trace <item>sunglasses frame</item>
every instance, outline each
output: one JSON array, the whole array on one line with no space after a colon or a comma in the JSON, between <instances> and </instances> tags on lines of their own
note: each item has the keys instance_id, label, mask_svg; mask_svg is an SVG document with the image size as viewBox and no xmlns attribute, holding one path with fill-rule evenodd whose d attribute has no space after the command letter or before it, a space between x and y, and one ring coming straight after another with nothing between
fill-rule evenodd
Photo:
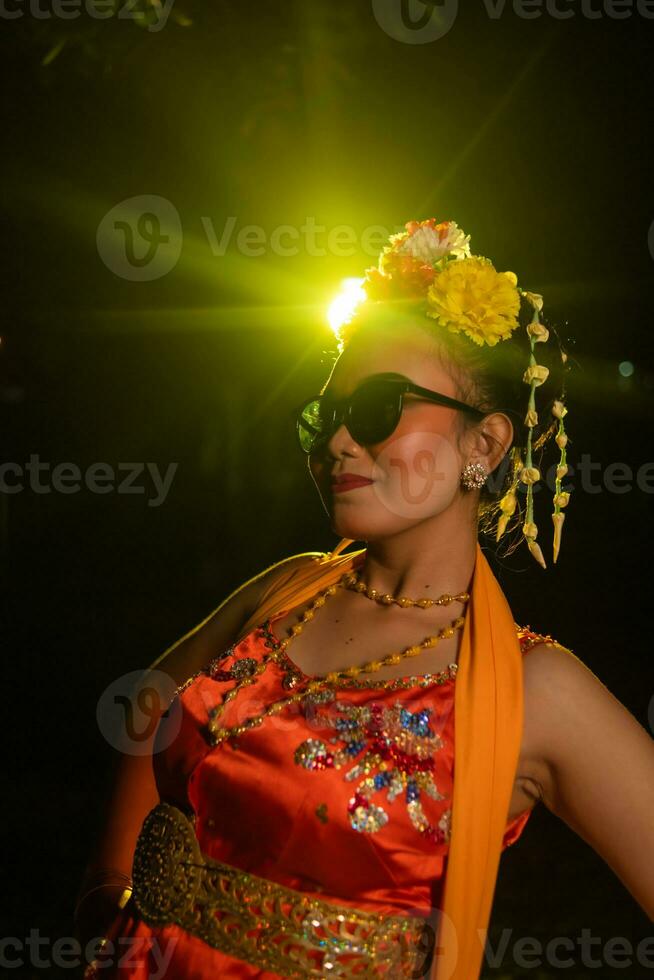
<instances>
[{"instance_id":1,"label":"sunglasses frame","mask_svg":"<svg viewBox=\"0 0 654 980\"><path fill-rule=\"evenodd\" d=\"M403 407L402 395L409 393L415 394L424 399L440 405L464 412L480 420L488 413L455 399L416 384L403 376L380 373L366 378L349 396L335 401L333 414L329 432L308 451L301 444L299 429L301 424L306 428L310 428L309 424L302 417L302 413L311 403L324 397L324 392L306 399L293 411L300 448L304 454L311 455L327 442L342 424L345 424L353 438L357 439L347 424L351 417L352 407L352 400L358 391L367 384L382 381L396 387L399 404L398 418L393 429L378 442L391 435L399 423Z\"/></svg>"}]
</instances>

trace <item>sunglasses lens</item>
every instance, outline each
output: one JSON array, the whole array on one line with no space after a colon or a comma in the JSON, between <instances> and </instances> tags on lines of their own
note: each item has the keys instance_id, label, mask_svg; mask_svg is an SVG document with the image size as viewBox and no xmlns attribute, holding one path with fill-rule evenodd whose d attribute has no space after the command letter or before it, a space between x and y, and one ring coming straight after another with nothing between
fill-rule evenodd
<instances>
[{"instance_id":1,"label":"sunglasses lens","mask_svg":"<svg viewBox=\"0 0 654 980\"><path fill-rule=\"evenodd\" d=\"M300 445L304 452L311 453L324 440L327 428L321 413L321 399L315 399L307 403L300 412L297 419L297 432Z\"/></svg>"},{"instance_id":2,"label":"sunglasses lens","mask_svg":"<svg viewBox=\"0 0 654 980\"><path fill-rule=\"evenodd\" d=\"M397 425L402 411L402 396L395 385L377 381L370 381L362 384L355 392L350 401L350 414L346 424L354 439L363 445L374 444L384 440L393 432ZM327 398L320 397L310 401L302 408L297 417L297 433L301 449L308 454L314 452L333 435L335 414L333 403L328 402Z\"/></svg>"},{"instance_id":3,"label":"sunglasses lens","mask_svg":"<svg viewBox=\"0 0 654 980\"><path fill-rule=\"evenodd\" d=\"M382 441L392 433L398 423L401 412L401 396L396 387L380 382L363 383L353 396L350 420L351 431L354 438L362 444L372 444Z\"/></svg>"}]
</instances>

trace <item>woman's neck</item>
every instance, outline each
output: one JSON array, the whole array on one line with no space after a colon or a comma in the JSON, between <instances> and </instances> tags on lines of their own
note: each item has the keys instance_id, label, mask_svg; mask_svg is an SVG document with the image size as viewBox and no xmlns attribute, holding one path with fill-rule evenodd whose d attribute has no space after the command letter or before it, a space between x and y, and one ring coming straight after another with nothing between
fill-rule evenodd
<instances>
[{"instance_id":1,"label":"woman's neck","mask_svg":"<svg viewBox=\"0 0 654 980\"><path fill-rule=\"evenodd\" d=\"M470 589L475 565L478 543L476 526L469 534L447 535L429 535L421 524L393 536L366 542L366 552L357 567L362 581L379 592L412 598L436 598L444 593L456 594Z\"/></svg>"}]
</instances>

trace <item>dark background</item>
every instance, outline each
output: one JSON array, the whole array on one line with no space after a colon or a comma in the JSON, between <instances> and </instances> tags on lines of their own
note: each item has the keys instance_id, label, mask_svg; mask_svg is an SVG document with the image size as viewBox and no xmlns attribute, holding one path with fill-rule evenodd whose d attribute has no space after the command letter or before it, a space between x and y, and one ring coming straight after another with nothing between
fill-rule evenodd
<instances>
[{"instance_id":1,"label":"dark background","mask_svg":"<svg viewBox=\"0 0 654 980\"><path fill-rule=\"evenodd\" d=\"M636 470L652 460L652 286L654 195L646 138L652 127L652 94L647 78L654 46L654 23L635 11L625 19L585 16L576 2L572 19L522 18L508 5L500 17L489 17L481 0L467 4L445 36L428 44L403 43L382 30L368 2L205 3L180 0L162 31L128 20L38 20L33 14L0 22L4 37L0 95L4 148L0 402L3 462L91 465L146 461L178 465L166 500L155 508L150 478L139 476L140 493L36 492L0 493L6 770L2 826L7 880L3 936L71 936L73 901L95 828L110 752L95 719L102 690L121 674L144 667L251 576L291 553L332 548L337 543L293 441L290 410L326 378L332 339L323 314L342 277L360 275L375 259L356 248L349 257L309 255L301 240L297 255L212 254L201 217L212 219L218 236L229 215L270 232L281 224L351 225L358 239L370 224L396 231L409 219L454 219L472 238L472 250L517 273L521 285L545 295L546 311L574 352L568 399L568 462L575 467L584 453L597 465L592 493L574 477L559 563L551 566L549 501L535 499L549 569L545 572L522 549L493 565L518 621L557 638L581 658L649 731L652 694L650 564L654 483L636 486ZM522 839L503 856L492 928L546 941L587 928L604 943L620 935L635 943L653 933L651 924L602 859L543 807L537 807ZM179 261L169 273L151 281L129 281L107 268L95 244L99 224L111 207L139 195L161 195L179 212L184 238ZM650 975L643 967L592 969L575 953L567 977ZM632 468L625 492L610 492L602 483L604 468L617 461ZM510 952L491 976L546 978L562 972L512 966ZM24 965L13 976L72 975ZM617 369L626 360L635 367L627 379Z\"/></svg>"}]
</instances>

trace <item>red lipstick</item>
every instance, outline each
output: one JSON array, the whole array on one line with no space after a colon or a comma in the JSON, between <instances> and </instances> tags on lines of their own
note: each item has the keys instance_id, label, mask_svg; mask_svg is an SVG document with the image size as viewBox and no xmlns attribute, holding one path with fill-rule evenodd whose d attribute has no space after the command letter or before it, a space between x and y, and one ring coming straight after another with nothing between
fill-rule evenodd
<instances>
[{"instance_id":1,"label":"red lipstick","mask_svg":"<svg viewBox=\"0 0 654 980\"><path fill-rule=\"evenodd\" d=\"M351 473L343 473L333 479L331 484L332 492L339 493L359 487L370 485L373 481L367 478Z\"/></svg>"}]
</instances>

